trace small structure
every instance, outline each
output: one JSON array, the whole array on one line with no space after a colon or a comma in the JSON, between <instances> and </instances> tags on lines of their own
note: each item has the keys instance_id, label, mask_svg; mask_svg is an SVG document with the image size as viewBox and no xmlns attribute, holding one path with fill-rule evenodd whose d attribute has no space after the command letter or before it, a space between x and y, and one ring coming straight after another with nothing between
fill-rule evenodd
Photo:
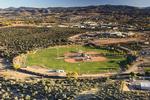
<instances>
[{"instance_id":1,"label":"small structure","mask_svg":"<svg viewBox=\"0 0 150 100\"><path fill-rule=\"evenodd\" d=\"M65 73L65 71L63 70L50 70L47 72L54 73Z\"/></svg>"},{"instance_id":2,"label":"small structure","mask_svg":"<svg viewBox=\"0 0 150 100\"><path fill-rule=\"evenodd\" d=\"M70 26L64 25L58 25L58 27L62 28L66 28Z\"/></svg>"},{"instance_id":3,"label":"small structure","mask_svg":"<svg viewBox=\"0 0 150 100\"><path fill-rule=\"evenodd\" d=\"M57 73L65 73L65 71L63 70L56 70Z\"/></svg>"},{"instance_id":4,"label":"small structure","mask_svg":"<svg viewBox=\"0 0 150 100\"><path fill-rule=\"evenodd\" d=\"M150 44L149 41L144 42L145 45L149 45Z\"/></svg>"}]
</instances>

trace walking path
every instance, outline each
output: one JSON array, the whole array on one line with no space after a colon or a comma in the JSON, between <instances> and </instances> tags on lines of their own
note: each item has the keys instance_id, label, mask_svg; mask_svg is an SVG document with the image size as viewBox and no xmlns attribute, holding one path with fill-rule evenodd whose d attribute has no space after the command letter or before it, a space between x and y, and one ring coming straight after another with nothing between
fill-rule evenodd
<instances>
[{"instance_id":1,"label":"walking path","mask_svg":"<svg viewBox=\"0 0 150 100\"><path fill-rule=\"evenodd\" d=\"M117 71L116 73L114 72L110 73L109 71L109 73L105 73L95 74L83 74L78 77L81 78L91 78L89 77L93 78L96 78L107 77L117 74Z\"/></svg>"}]
</instances>

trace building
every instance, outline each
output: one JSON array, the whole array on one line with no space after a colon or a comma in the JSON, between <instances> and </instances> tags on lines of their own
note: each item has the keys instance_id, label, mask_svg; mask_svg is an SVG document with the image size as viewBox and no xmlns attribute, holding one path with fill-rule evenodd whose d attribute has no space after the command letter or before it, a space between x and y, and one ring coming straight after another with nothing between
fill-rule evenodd
<instances>
[{"instance_id":1,"label":"building","mask_svg":"<svg viewBox=\"0 0 150 100\"><path fill-rule=\"evenodd\" d=\"M150 82L141 82L140 84L140 88L143 90L150 90Z\"/></svg>"},{"instance_id":2,"label":"building","mask_svg":"<svg viewBox=\"0 0 150 100\"><path fill-rule=\"evenodd\" d=\"M133 81L135 82L131 83L132 88L135 90L150 90L150 81Z\"/></svg>"}]
</instances>

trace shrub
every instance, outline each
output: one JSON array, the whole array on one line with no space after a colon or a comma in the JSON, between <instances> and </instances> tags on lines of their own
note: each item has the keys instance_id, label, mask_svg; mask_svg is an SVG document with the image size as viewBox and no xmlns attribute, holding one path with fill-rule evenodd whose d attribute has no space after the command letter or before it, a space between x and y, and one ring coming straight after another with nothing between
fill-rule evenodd
<instances>
[{"instance_id":1,"label":"shrub","mask_svg":"<svg viewBox=\"0 0 150 100\"><path fill-rule=\"evenodd\" d=\"M72 78L77 79L78 77L78 73L76 72L69 72L66 74L67 78Z\"/></svg>"}]
</instances>

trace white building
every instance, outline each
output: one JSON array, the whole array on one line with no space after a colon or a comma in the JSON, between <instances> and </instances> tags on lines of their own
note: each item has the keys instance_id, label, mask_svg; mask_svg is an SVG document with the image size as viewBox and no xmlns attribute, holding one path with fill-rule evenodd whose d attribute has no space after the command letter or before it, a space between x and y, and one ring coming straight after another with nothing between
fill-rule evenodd
<instances>
[{"instance_id":1,"label":"white building","mask_svg":"<svg viewBox=\"0 0 150 100\"><path fill-rule=\"evenodd\" d=\"M141 90L150 90L150 81L143 81L139 80L141 81L133 81L133 83L131 83L131 85L136 91L136 89Z\"/></svg>"},{"instance_id":2,"label":"white building","mask_svg":"<svg viewBox=\"0 0 150 100\"><path fill-rule=\"evenodd\" d=\"M150 82L141 82L140 85L142 90L150 90Z\"/></svg>"}]
</instances>

